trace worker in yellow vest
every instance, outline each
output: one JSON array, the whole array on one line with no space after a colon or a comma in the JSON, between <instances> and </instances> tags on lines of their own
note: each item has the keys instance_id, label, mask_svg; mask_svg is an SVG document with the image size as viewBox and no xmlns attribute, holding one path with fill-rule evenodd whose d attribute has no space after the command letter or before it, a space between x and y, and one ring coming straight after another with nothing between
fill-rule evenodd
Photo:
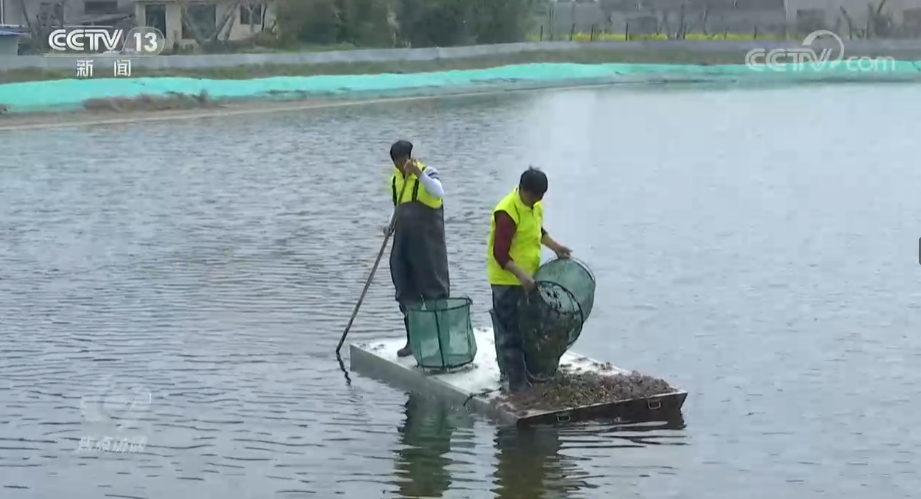
<instances>
[{"instance_id":1,"label":"worker in yellow vest","mask_svg":"<svg viewBox=\"0 0 921 499\"><path fill-rule=\"evenodd\" d=\"M412 354L409 332L408 307L426 300L449 298L450 282L445 235L443 202L444 190L437 170L422 163L412 157L413 144L402 139L391 146L390 155L394 168L390 183L394 210L387 230L394 230L394 239L390 259L390 271L396 294L396 299L403 314L407 337L406 345L398 351L398 356L405 357ZM404 190L404 182L409 183Z\"/></svg>"},{"instance_id":2,"label":"worker in yellow vest","mask_svg":"<svg viewBox=\"0 0 921 499\"><path fill-rule=\"evenodd\" d=\"M543 227L543 209L542 200L548 188L547 174L530 167L520 178L519 185L500 201L493 211L488 242L487 277L492 289L493 305L491 312L497 340L497 355L503 379L507 378L510 392L517 393L526 390L530 385L521 334L518 325L518 303L523 293L533 292L536 286L533 277L540 265L542 243L562 258L570 257L571 250L554 240Z\"/></svg>"}]
</instances>

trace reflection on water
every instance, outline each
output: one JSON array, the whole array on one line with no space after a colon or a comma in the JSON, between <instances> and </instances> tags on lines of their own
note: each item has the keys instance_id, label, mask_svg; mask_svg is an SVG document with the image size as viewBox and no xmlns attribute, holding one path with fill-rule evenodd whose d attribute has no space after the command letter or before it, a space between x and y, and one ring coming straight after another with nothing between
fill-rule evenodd
<instances>
[{"instance_id":1,"label":"reflection on water","mask_svg":"<svg viewBox=\"0 0 921 499\"><path fill-rule=\"evenodd\" d=\"M461 408L455 408L438 399L411 393L406 403L405 419L399 429L400 447L396 452L396 475L400 496L405 498L442 497L452 488L452 477L448 467L456 464L464 448L473 449L469 431L474 427L473 419ZM493 491L498 499L552 497L544 494L578 490L586 484L567 478L577 472L572 461L566 462L561 453L562 445L558 429L548 428L521 432L513 428L499 428L491 444L496 447L495 471L491 474L495 485Z\"/></svg>"},{"instance_id":2,"label":"reflection on water","mask_svg":"<svg viewBox=\"0 0 921 499\"><path fill-rule=\"evenodd\" d=\"M591 483L592 474L581 467L579 462L586 459L568 455L565 451L566 446L578 453L580 449L608 449L612 452L618 452L622 449L655 445L684 445L684 421L680 411L670 415L668 420L647 422L640 424L612 424L593 423L570 426L531 428L526 430L510 428L498 428L494 439L497 459L494 477L494 491L500 499L553 498L564 498L584 497L585 491L599 488Z\"/></svg>"},{"instance_id":3,"label":"reflection on water","mask_svg":"<svg viewBox=\"0 0 921 499\"><path fill-rule=\"evenodd\" d=\"M574 466L571 461L567 463L561 453L562 446L558 430L554 428L545 428L520 431L513 428L499 428L494 439L496 450L496 467L493 475L496 497L502 499L557 497L568 497L557 493L569 491L572 485L565 479L572 473Z\"/></svg>"},{"instance_id":4,"label":"reflection on water","mask_svg":"<svg viewBox=\"0 0 921 499\"><path fill-rule=\"evenodd\" d=\"M639 424L617 424L593 423L581 425L522 429L504 426L495 428L493 439L488 443L494 447L495 459L491 478L496 499L584 498L584 492L598 487L590 482L594 475L579 464L586 458L567 455L566 447L578 453L587 449L622 452L627 449L663 445L685 445L684 420L680 411L669 415L667 420L646 422ZM473 438L474 418L462 408L453 407L442 400L426 395L410 393L405 404L405 417L398 427L399 444L395 454L395 481L401 498L443 498L451 489L465 489L468 478L453 479L449 468L463 462L475 449Z\"/></svg>"},{"instance_id":5,"label":"reflection on water","mask_svg":"<svg viewBox=\"0 0 921 499\"><path fill-rule=\"evenodd\" d=\"M472 422L467 415L451 410L443 401L416 394L410 393L405 405L405 419L399 429L400 439L400 447L396 452L396 469L395 474L401 496L409 498L420 497L440 497L451 487L451 476L447 468L452 462L448 455L452 448L452 436L458 427L472 427Z\"/></svg>"}]
</instances>

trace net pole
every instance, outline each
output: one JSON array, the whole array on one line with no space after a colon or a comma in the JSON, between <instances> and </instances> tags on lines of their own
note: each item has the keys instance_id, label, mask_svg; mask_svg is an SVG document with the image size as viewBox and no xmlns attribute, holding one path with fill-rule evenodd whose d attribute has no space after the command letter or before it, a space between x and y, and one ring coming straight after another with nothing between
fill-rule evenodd
<instances>
[{"instance_id":1,"label":"net pole","mask_svg":"<svg viewBox=\"0 0 921 499\"><path fill-rule=\"evenodd\" d=\"M406 189L410 182L405 179L399 195L395 209L394 216L371 270L362 292L354 308L348 323L345 328L335 350L336 355L339 356L341 348L347 336L373 280L375 274L391 236L395 230L397 219L396 213L402 200Z\"/></svg>"}]
</instances>

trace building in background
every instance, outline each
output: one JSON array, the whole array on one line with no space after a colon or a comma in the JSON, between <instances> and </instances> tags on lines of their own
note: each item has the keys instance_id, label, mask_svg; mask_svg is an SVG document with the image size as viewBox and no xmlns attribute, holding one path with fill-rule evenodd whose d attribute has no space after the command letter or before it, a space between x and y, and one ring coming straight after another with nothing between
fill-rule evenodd
<instances>
[{"instance_id":1,"label":"building in background","mask_svg":"<svg viewBox=\"0 0 921 499\"><path fill-rule=\"evenodd\" d=\"M274 6L272 0L209 0L205 1L183 0L0 0L2 15L0 22L36 32L35 24L56 27L96 26L129 28L135 25L158 27L167 39L167 52L172 48L194 46L196 39L189 27L189 22L194 22L200 36L209 40L218 28L220 40L241 41L274 26ZM187 14L185 24L183 20L183 11Z\"/></svg>"},{"instance_id":2,"label":"building in background","mask_svg":"<svg viewBox=\"0 0 921 499\"><path fill-rule=\"evenodd\" d=\"M135 0L0 0L3 6L3 23L28 28L31 24L45 22L58 26L62 25L71 26L103 26L114 25L132 17Z\"/></svg>"},{"instance_id":3,"label":"building in background","mask_svg":"<svg viewBox=\"0 0 921 499\"><path fill-rule=\"evenodd\" d=\"M149 26L158 28L165 35L167 49L193 46L197 43L191 25L197 28L199 36L209 39L217 33L219 40L236 41L245 40L265 30L271 29L274 24L274 2L251 0L216 0L195 2L182 0L136 0L135 5L135 18L139 26Z\"/></svg>"},{"instance_id":4,"label":"building in background","mask_svg":"<svg viewBox=\"0 0 921 499\"><path fill-rule=\"evenodd\" d=\"M8 31L0 29L0 57L5 56L14 56L18 54L18 48L20 36L20 32Z\"/></svg>"}]
</instances>

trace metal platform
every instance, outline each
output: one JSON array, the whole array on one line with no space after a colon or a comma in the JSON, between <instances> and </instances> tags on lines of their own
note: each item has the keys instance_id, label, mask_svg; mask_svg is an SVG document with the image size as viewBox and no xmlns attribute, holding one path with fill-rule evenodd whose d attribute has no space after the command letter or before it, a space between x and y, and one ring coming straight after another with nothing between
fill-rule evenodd
<instances>
[{"instance_id":1,"label":"metal platform","mask_svg":"<svg viewBox=\"0 0 921 499\"><path fill-rule=\"evenodd\" d=\"M416 366L416 362L412 357L398 358L396 353L405 343L404 337L350 345L350 370L372 377L410 391L429 393L455 403L464 405L503 424L524 427L535 425L556 424L594 420L637 421L663 420L679 412L687 396L687 392L682 390L641 399L635 399L577 407L562 407L553 411L517 410L500 400L500 375L496 359L494 337L491 329L476 329L477 354L473 363L457 370L443 373L429 373ZM561 367L577 372L593 372L608 376L630 373L629 372L568 351L561 360Z\"/></svg>"}]
</instances>

